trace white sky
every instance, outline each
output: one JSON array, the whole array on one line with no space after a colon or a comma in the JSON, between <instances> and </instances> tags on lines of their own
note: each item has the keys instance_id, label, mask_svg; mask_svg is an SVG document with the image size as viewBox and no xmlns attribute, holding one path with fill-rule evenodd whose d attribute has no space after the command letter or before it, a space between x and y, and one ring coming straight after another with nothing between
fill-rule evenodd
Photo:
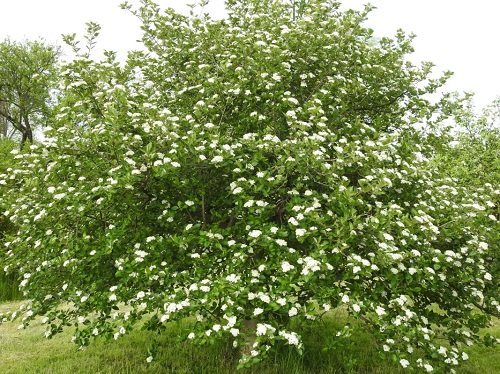
<instances>
[{"instance_id":1,"label":"white sky","mask_svg":"<svg viewBox=\"0 0 500 374\"><path fill-rule=\"evenodd\" d=\"M500 94L500 54L497 47L500 34L500 0L370 0L376 7L366 24L375 30L376 36L393 36L398 28L418 34L414 44L416 50L412 61L433 61L436 65L436 71L450 70L456 73L447 86L449 90L472 91L476 93L476 103L478 107L486 106ZM102 27L98 45L103 49L116 50L123 58L127 50L137 47L136 41L140 36L139 22L129 13L120 9L119 5L123 0L0 0L0 41L8 36L15 40L43 38L62 45L60 34L76 33L83 37L86 21L97 21ZM223 14L223 0L212 0L208 8L214 16ZM188 0L155 0L163 7L170 6L181 8ZM367 0L343 0L343 6L360 10ZM138 0L129 0L133 4L137 4Z\"/></svg>"}]
</instances>

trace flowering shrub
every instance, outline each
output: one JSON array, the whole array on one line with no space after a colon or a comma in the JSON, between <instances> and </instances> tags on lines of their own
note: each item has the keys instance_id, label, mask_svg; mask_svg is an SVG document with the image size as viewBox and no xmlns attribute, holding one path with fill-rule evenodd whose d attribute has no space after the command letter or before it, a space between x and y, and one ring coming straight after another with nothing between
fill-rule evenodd
<instances>
[{"instance_id":1,"label":"flowering shrub","mask_svg":"<svg viewBox=\"0 0 500 374\"><path fill-rule=\"evenodd\" d=\"M82 55L63 69L61 105L44 142L19 155L21 166L1 176L2 181L18 191L5 214L19 227L19 234L7 243L4 258L6 270L18 269L23 276L21 286L30 302L6 319L22 315L22 328L38 315L44 316L47 338L74 323L74 342L83 347L95 336L121 337L141 319L149 329L163 331L167 323L193 315L197 321L183 337L201 344L230 338L242 353L241 366L261 361L277 341L303 349L296 322L315 320L333 308L343 308L379 341L381 354L407 367L419 366L431 371L436 367L456 365L467 358L461 347L482 340L478 332L500 308L495 296L498 278L486 261L496 243L488 243L484 232L499 228L491 215L490 196L500 193L490 184L472 195L449 179L441 179L427 164L433 152L432 138L418 128L434 129L444 118L440 106L429 103L424 95L435 92L447 79L429 79L430 63L417 68L404 60L412 50L410 37L399 31L395 39L372 39L372 31L361 26L370 10L340 12L335 1L311 1L296 18L289 6L280 1L227 1L228 18L214 21L207 16L183 16L144 0L138 9L123 5L143 21L145 51L131 53L124 66L116 62L111 52L101 63ZM340 330L338 340L348 338L348 329Z\"/></svg>"}]
</instances>

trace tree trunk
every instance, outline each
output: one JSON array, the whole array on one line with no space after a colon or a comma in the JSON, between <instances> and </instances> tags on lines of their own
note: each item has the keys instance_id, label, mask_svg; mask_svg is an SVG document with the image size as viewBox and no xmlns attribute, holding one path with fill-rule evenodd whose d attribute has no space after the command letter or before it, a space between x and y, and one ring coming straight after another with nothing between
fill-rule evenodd
<instances>
[{"instance_id":1,"label":"tree trunk","mask_svg":"<svg viewBox=\"0 0 500 374\"><path fill-rule=\"evenodd\" d=\"M8 119L7 121L8 106L7 102L3 101L0 101L0 136L3 138L7 138L8 132Z\"/></svg>"},{"instance_id":2,"label":"tree trunk","mask_svg":"<svg viewBox=\"0 0 500 374\"><path fill-rule=\"evenodd\" d=\"M23 148L26 143L26 142L33 143L33 135L31 127L29 120L27 116L24 116L24 124L23 128L21 144L21 148Z\"/></svg>"},{"instance_id":3,"label":"tree trunk","mask_svg":"<svg viewBox=\"0 0 500 374\"><path fill-rule=\"evenodd\" d=\"M254 319L244 320L242 331L245 336L246 334L245 340L245 344L240 347L240 353L245 355L250 356L256 339L256 332L257 320Z\"/></svg>"}]
</instances>

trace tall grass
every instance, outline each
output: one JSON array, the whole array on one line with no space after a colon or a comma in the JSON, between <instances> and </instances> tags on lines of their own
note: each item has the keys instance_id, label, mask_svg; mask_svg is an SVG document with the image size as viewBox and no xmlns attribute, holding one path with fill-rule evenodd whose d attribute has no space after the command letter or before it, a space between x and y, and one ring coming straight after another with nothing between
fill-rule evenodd
<instances>
[{"instance_id":1,"label":"tall grass","mask_svg":"<svg viewBox=\"0 0 500 374\"><path fill-rule=\"evenodd\" d=\"M48 340L43 337L44 326L35 323L25 330L17 330L19 322L0 325L0 373L10 374L49 373L54 374L81 373L118 374L125 373L228 374L235 374L238 361L238 353L233 350L230 342L223 342L210 346L197 347L189 342L176 343L177 335L192 321L169 324L167 332L161 335L146 331L134 331L115 341L98 340L80 352L70 340L72 331L67 331ZM368 334L362 332L352 336L352 343L338 349L325 352L322 349L334 332L346 322L345 317L342 313L338 313L311 327L302 329L306 350L302 356L287 346L279 346L274 354L268 360L253 368L240 371L241 374L392 374L408 373L397 365L380 359L375 345ZM457 370L457 374L500 374L500 348L490 349L476 347L469 350L471 360ZM150 363L146 362L148 349L155 338L158 342L158 350L155 359ZM0 304L0 311L17 308L20 303ZM500 338L500 324L488 331Z\"/></svg>"},{"instance_id":2,"label":"tall grass","mask_svg":"<svg viewBox=\"0 0 500 374\"><path fill-rule=\"evenodd\" d=\"M14 274L10 274L8 275L4 273L3 269L0 269L0 302L16 300L20 300L22 298L22 294L19 290L18 286L18 282Z\"/></svg>"}]
</instances>

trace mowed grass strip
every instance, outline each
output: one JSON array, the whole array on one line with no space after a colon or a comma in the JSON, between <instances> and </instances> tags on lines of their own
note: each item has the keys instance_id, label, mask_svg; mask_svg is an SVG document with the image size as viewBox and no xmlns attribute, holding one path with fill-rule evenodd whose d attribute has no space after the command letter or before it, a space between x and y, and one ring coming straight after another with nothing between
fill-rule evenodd
<instances>
[{"instance_id":1,"label":"mowed grass strip","mask_svg":"<svg viewBox=\"0 0 500 374\"><path fill-rule=\"evenodd\" d=\"M115 341L97 340L83 350L79 350L71 341L72 328L48 340L44 336L45 327L38 322L23 330L18 329L20 322L16 321L0 325L0 373L12 374L43 373L51 374L84 373L100 374L143 373L205 373L230 374L235 373L239 355L231 346L230 342L200 347L187 342L177 343L176 339L184 324L170 324L167 333L159 335L152 332L136 330ZM351 338L350 343L340 349L323 352L323 348L328 339L346 322L345 315L341 313L334 313L308 330L303 335L306 350L302 356L287 346L280 347L268 360L251 369L239 371L244 374L331 374L335 373L356 374L391 374L408 373L396 364L379 359L375 344L368 334L358 333ZM471 347L467 350L472 358L458 369L456 373L500 374L500 348ZM150 363L145 362L151 342L155 339L160 343L156 358ZM0 304L0 311L17 309L21 302ZM498 321L488 332L500 338L500 325Z\"/></svg>"}]
</instances>

